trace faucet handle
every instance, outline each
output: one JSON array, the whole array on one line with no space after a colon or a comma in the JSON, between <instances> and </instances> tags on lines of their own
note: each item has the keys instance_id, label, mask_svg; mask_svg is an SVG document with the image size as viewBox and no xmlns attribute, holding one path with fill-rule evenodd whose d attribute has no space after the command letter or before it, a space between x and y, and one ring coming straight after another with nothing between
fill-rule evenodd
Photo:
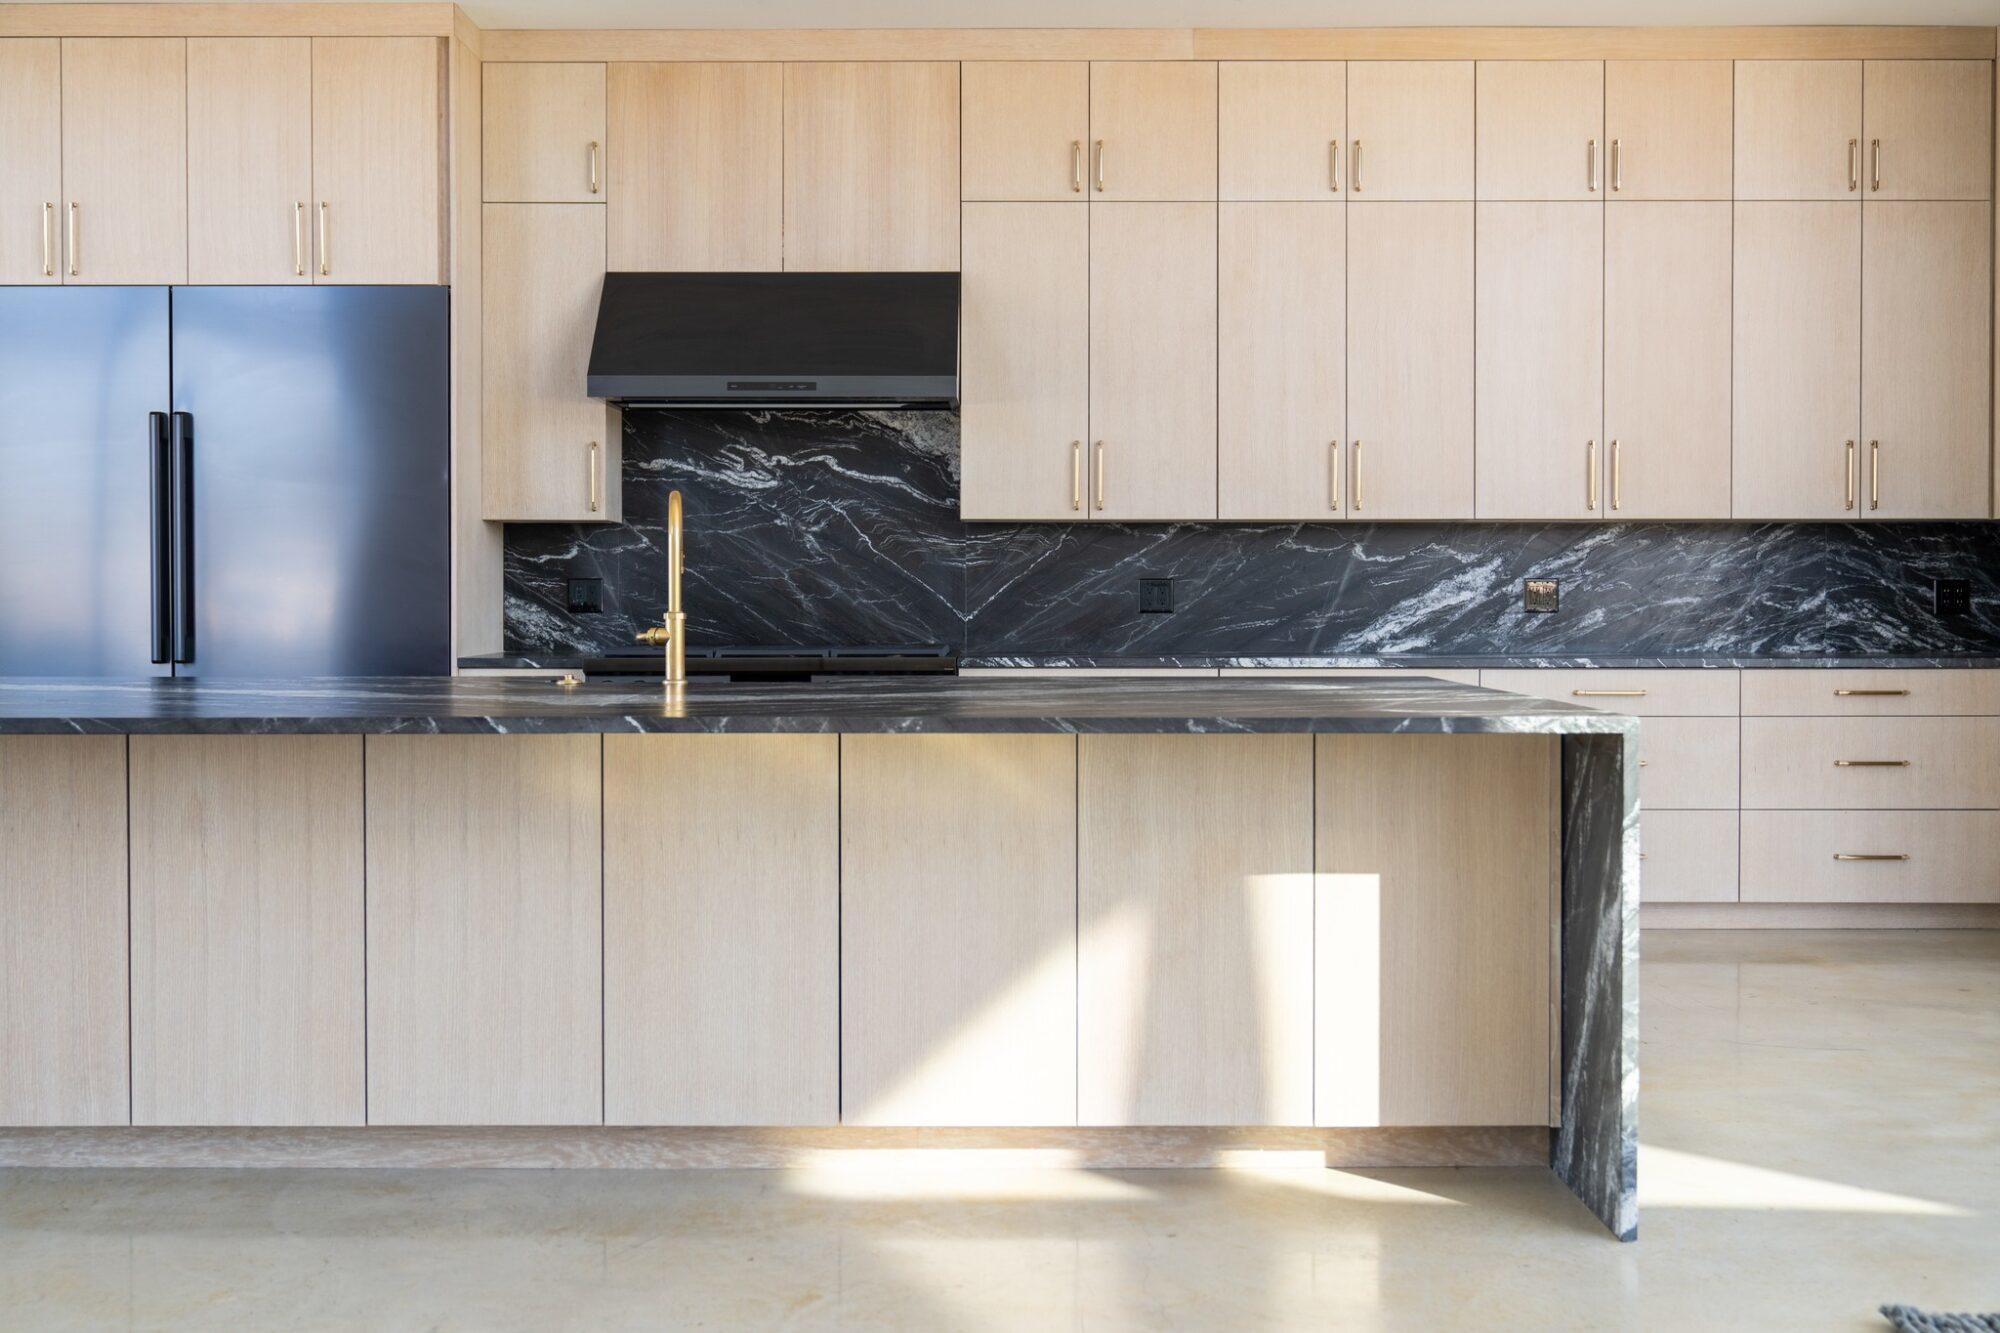
<instances>
[{"instance_id":1,"label":"faucet handle","mask_svg":"<svg viewBox=\"0 0 2000 1333\"><path fill-rule=\"evenodd\" d=\"M639 632L636 636L635 642L652 647L666 647L673 639L672 630L665 626L655 626Z\"/></svg>"}]
</instances>

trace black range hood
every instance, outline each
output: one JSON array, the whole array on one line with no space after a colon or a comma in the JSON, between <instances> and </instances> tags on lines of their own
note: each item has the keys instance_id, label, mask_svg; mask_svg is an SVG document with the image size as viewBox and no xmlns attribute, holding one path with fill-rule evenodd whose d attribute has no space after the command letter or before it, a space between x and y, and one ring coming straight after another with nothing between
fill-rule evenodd
<instances>
[{"instance_id":1,"label":"black range hood","mask_svg":"<svg viewBox=\"0 0 2000 1333\"><path fill-rule=\"evenodd\" d=\"M588 395L631 406L739 408L764 407L956 408L960 279L958 272L823 273L610 272L605 276L587 378Z\"/></svg>"}]
</instances>

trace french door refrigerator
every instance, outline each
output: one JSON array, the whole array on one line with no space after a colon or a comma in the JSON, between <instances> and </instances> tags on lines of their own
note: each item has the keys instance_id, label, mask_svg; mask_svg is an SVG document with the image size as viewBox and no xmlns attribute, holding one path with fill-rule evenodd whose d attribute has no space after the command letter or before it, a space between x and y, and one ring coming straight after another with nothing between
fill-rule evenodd
<instances>
[{"instance_id":1,"label":"french door refrigerator","mask_svg":"<svg viewBox=\"0 0 2000 1333\"><path fill-rule=\"evenodd\" d=\"M449 291L441 287L67 287L0 287L0 675L123 677L179 675L255 677L441 674L449 670Z\"/></svg>"}]
</instances>

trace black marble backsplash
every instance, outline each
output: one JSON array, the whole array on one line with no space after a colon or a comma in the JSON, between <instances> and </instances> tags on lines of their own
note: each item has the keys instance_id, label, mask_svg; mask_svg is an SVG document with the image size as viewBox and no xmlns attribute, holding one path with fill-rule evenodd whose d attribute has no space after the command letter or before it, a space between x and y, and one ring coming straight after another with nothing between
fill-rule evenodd
<instances>
[{"instance_id":1,"label":"black marble backsplash","mask_svg":"<svg viewBox=\"0 0 2000 1333\"><path fill-rule=\"evenodd\" d=\"M1077 655L1124 657L1380 655L1737 655L1945 656L2000 653L2000 525L1976 523L1778 524L965 524L958 519L958 417L950 413L646 411L625 414L623 525L509 524L505 541L505 636L509 653L592 653L623 648L664 609L664 496L682 490L688 528L685 597L691 644L944 644L969 657ZM1933 579L1968 579L1972 613L1942 619L1933 612ZM1529 615L1520 606L1526 577L1560 580L1560 611ZM603 611L577 615L566 610L569 578L602 579ZM1140 578L1174 579L1174 613L1139 613Z\"/></svg>"}]
</instances>

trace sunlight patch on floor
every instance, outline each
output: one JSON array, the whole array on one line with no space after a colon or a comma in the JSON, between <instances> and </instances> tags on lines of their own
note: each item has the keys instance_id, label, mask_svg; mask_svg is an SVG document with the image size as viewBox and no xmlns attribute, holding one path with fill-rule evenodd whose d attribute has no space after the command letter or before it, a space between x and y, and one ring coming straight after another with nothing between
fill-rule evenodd
<instances>
[{"instance_id":1,"label":"sunlight patch on floor","mask_svg":"<svg viewBox=\"0 0 2000 1333\"><path fill-rule=\"evenodd\" d=\"M1955 1206L1641 1143L1639 1151L1640 1210L1665 1207L1692 1209L1836 1212L1944 1217L1966 1217L1975 1215Z\"/></svg>"}]
</instances>

